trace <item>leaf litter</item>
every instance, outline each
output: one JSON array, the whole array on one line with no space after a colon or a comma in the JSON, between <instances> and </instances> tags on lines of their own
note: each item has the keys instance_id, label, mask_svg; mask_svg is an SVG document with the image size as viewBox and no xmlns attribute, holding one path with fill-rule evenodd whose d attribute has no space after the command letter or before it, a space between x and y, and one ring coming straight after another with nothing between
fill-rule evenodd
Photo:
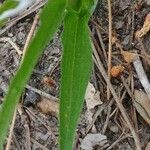
<instances>
[{"instance_id":1,"label":"leaf litter","mask_svg":"<svg viewBox=\"0 0 150 150\"><path fill-rule=\"evenodd\" d=\"M81 149L84 150L93 150L94 146L98 145L102 147L103 146L107 143L107 137L104 135L100 134L96 133L98 134L87 134L85 138L82 140L81 145Z\"/></svg>"}]
</instances>

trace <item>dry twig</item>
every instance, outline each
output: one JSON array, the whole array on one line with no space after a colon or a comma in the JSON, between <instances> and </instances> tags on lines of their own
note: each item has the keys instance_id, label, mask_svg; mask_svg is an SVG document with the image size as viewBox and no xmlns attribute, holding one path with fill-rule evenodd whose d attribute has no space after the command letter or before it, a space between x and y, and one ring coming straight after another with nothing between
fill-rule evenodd
<instances>
[{"instance_id":1,"label":"dry twig","mask_svg":"<svg viewBox=\"0 0 150 150\"><path fill-rule=\"evenodd\" d=\"M31 143L30 130L28 124L27 123L23 126L25 127L26 135L27 144L26 145L27 150L31 150Z\"/></svg>"},{"instance_id":2,"label":"dry twig","mask_svg":"<svg viewBox=\"0 0 150 150\"><path fill-rule=\"evenodd\" d=\"M35 88L28 85L26 85L26 88L30 90L35 92L36 93L37 93L42 96L49 99L50 100L55 101L59 101L59 99L55 97L40 90Z\"/></svg>"},{"instance_id":3,"label":"dry twig","mask_svg":"<svg viewBox=\"0 0 150 150\"><path fill-rule=\"evenodd\" d=\"M123 136L122 135L110 146L105 150L110 150L116 145L123 140L132 136L129 134L127 134Z\"/></svg>"},{"instance_id":4,"label":"dry twig","mask_svg":"<svg viewBox=\"0 0 150 150\"><path fill-rule=\"evenodd\" d=\"M35 144L40 148L43 150L50 150L44 146L32 138L31 137L31 141L34 145Z\"/></svg>"},{"instance_id":5,"label":"dry twig","mask_svg":"<svg viewBox=\"0 0 150 150\"><path fill-rule=\"evenodd\" d=\"M7 144L5 150L10 150L11 143L12 139L13 131L15 123L17 113L16 108L13 116L12 123L10 129L9 136L7 142Z\"/></svg>"},{"instance_id":6,"label":"dry twig","mask_svg":"<svg viewBox=\"0 0 150 150\"><path fill-rule=\"evenodd\" d=\"M108 0L108 10L109 24L109 41L108 56L108 75L109 81L111 78L110 72L111 68L112 53L112 15L111 4L111 0ZM110 92L108 84L107 86L107 97L108 101L110 97Z\"/></svg>"},{"instance_id":7,"label":"dry twig","mask_svg":"<svg viewBox=\"0 0 150 150\"><path fill-rule=\"evenodd\" d=\"M97 26L96 25L96 30L99 41L104 55L105 59L106 61L107 59L107 55L105 45L103 41L101 33Z\"/></svg>"},{"instance_id":8,"label":"dry twig","mask_svg":"<svg viewBox=\"0 0 150 150\"><path fill-rule=\"evenodd\" d=\"M23 53L23 58L25 54L28 46L34 33L35 29L39 19L39 15L37 13L34 19L33 23L28 35L24 46Z\"/></svg>"},{"instance_id":9,"label":"dry twig","mask_svg":"<svg viewBox=\"0 0 150 150\"><path fill-rule=\"evenodd\" d=\"M105 108L106 106L106 104L102 104L102 105L98 107L98 109L94 115L92 119L92 122L89 124L88 125L86 129L86 134L90 131L94 124L97 118Z\"/></svg>"},{"instance_id":10,"label":"dry twig","mask_svg":"<svg viewBox=\"0 0 150 150\"><path fill-rule=\"evenodd\" d=\"M103 127L102 132L102 134L106 134L105 133L107 129L110 117L111 111L111 107L114 101L113 100L111 101L110 102L108 105L107 115L106 120Z\"/></svg>"},{"instance_id":11,"label":"dry twig","mask_svg":"<svg viewBox=\"0 0 150 150\"><path fill-rule=\"evenodd\" d=\"M13 142L15 143L16 147L17 150L21 150L21 148L17 139L15 135L13 133Z\"/></svg>"},{"instance_id":12,"label":"dry twig","mask_svg":"<svg viewBox=\"0 0 150 150\"><path fill-rule=\"evenodd\" d=\"M8 42L10 45L11 43L11 45L16 51L20 56L22 53L22 52L19 48L11 39L7 37L2 37L4 38L0 38L0 41L3 42Z\"/></svg>"},{"instance_id":13,"label":"dry twig","mask_svg":"<svg viewBox=\"0 0 150 150\"><path fill-rule=\"evenodd\" d=\"M109 87L110 90L114 98L121 113L129 128L133 136L135 142L136 148L137 150L141 150L141 147L139 139L135 130L132 124L131 123L131 122L121 102L114 89L106 73L104 67L103 69L103 64L102 64L100 59L99 58L95 49L93 45L93 49L95 58L93 56L93 59L99 70L105 80L105 81Z\"/></svg>"},{"instance_id":14,"label":"dry twig","mask_svg":"<svg viewBox=\"0 0 150 150\"><path fill-rule=\"evenodd\" d=\"M37 120L51 133L54 137L54 134L52 132L51 127L45 124L38 116L33 113L35 112L33 112L28 108L24 106L26 114L27 113L31 118L31 116L37 119L33 120L33 121L37 121Z\"/></svg>"}]
</instances>

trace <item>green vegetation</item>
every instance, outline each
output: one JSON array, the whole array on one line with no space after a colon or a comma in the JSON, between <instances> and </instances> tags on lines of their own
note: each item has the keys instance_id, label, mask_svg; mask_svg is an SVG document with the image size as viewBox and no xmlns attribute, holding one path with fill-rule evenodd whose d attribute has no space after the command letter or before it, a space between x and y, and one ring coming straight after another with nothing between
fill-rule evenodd
<instances>
[{"instance_id":1,"label":"green vegetation","mask_svg":"<svg viewBox=\"0 0 150 150\"><path fill-rule=\"evenodd\" d=\"M60 145L59 143L60 150L72 150L75 131L78 121L78 120L82 107L86 88L90 75L92 63L91 58L92 54L91 49L91 43L89 35L88 23L90 16L96 5L95 0L75 0L77 1L69 0L56 0L52 1L50 0L43 9L41 13L40 18L41 24L35 36L32 40L30 44L22 62L16 74L12 80L10 85L9 90L2 105L0 109L0 148L2 149L3 144L4 144L14 111L23 90L36 64L46 45L53 37L59 26L64 22L64 30L62 38L63 48L63 56L61 68L62 68L61 88L60 105L60 113L59 117L60 123Z\"/></svg>"}]
</instances>

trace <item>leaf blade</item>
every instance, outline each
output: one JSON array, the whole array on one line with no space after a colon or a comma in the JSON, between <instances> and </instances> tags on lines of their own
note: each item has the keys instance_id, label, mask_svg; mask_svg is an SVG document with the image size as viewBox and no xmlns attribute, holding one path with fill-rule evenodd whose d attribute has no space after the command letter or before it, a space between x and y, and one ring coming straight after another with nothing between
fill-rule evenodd
<instances>
[{"instance_id":1,"label":"leaf blade","mask_svg":"<svg viewBox=\"0 0 150 150\"><path fill-rule=\"evenodd\" d=\"M63 37L62 41L64 46L64 52L62 62L62 68L61 89L60 114L60 150L71 150L72 148L75 131L77 123L82 107L84 99L84 95L85 91L90 75L91 68L92 64L91 57L92 56L91 49L91 44L89 36L89 32L87 22L88 24L89 15L80 16L73 11L69 11L65 18L64 25L64 30Z\"/></svg>"},{"instance_id":2,"label":"leaf blade","mask_svg":"<svg viewBox=\"0 0 150 150\"><path fill-rule=\"evenodd\" d=\"M15 108L19 100L19 98L25 85L29 78L39 57L43 51L44 48L47 43L53 36L60 24L65 14L66 1L65 0L61 0L61 2L58 0L54 0L56 1L48 1L47 5L43 8L43 12L41 14L41 21L42 23L36 35L33 39L29 46L26 54L25 55L21 65L15 76L12 81L7 95L5 98L5 100L0 108L0 148L1 148L4 142L11 119ZM49 24L47 21L49 20L49 16L51 16Z\"/></svg>"}]
</instances>

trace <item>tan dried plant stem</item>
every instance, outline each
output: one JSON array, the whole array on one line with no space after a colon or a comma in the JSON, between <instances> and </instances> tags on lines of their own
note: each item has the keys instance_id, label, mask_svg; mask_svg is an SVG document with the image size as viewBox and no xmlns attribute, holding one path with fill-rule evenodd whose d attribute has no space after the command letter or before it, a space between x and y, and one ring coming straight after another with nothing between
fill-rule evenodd
<instances>
[{"instance_id":1,"label":"tan dried plant stem","mask_svg":"<svg viewBox=\"0 0 150 150\"><path fill-rule=\"evenodd\" d=\"M17 110L15 109L14 115L13 115L13 120L12 120L12 123L10 128L10 131L9 131L9 136L8 136L7 144L6 144L6 147L5 150L10 150L11 142L12 142L13 129L14 129L15 121L16 120ZM17 107L16 107L17 108Z\"/></svg>"},{"instance_id":2,"label":"tan dried plant stem","mask_svg":"<svg viewBox=\"0 0 150 150\"><path fill-rule=\"evenodd\" d=\"M142 150L141 148L140 141L136 132L132 124L130 119L129 118L129 117L124 108L121 102L114 89L105 70L101 61L99 58L99 57L96 50L95 49L93 45L94 56L93 59L98 68L104 79L107 84L108 85L112 95L113 95L114 99L115 100L118 107L121 113L121 114L123 117L128 126L133 137L135 142L136 150Z\"/></svg>"},{"instance_id":3,"label":"tan dried plant stem","mask_svg":"<svg viewBox=\"0 0 150 150\"><path fill-rule=\"evenodd\" d=\"M34 19L33 23L28 35L24 46L23 53L23 57L21 58L23 58L27 50L29 44L33 35L37 25L38 24L39 16L37 13Z\"/></svg>"},{"instance_id":4,"label":"tan dried plant stem","mask_svg":"<svg viewBox=\"0 0 150 150\"><path fill-rule=\"evenodd\" d=\"M111 80L111 76L110 73L111 67L112 53L112 13L111 4L111 0L107 0L108 4L108 11L109 25L109 38L108 53L108 76L109 80ZM107 86L107 97L108 101L110 97L110 90L108 84Z\"/></svg>"}]
</instances>

